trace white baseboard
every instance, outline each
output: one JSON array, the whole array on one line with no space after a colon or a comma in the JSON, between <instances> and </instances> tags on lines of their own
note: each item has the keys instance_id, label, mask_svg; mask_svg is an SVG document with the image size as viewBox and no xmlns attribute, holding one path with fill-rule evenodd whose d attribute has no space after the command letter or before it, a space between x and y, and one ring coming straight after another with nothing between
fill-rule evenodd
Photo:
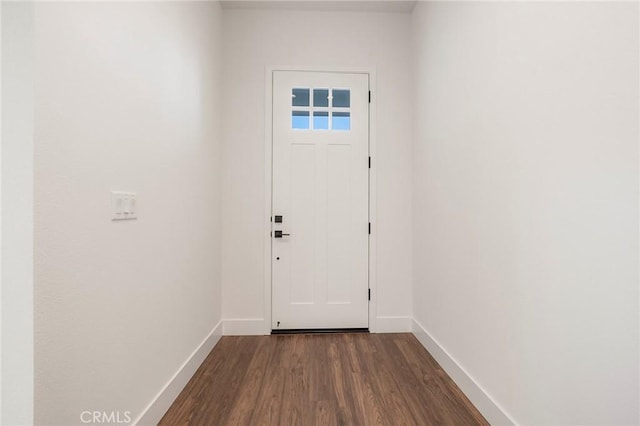
<instances>
[{"instance_id":1,"label":"white baseboard","mask_svg":"<svg viewBox=\"0 0 640 426\"><path fill-rule=\"evenodd\" d=\"M412 332L420 342L435 359L491 425L495 426L504 425L515 425L517 424L506 412L469 374L442 346L421 324L414 319L413 322Z\"/></svg>"},{"instance_id":2,"label":"white baseboard","mask_svg":"<svg viewBox=\"0 0 640 426\"><path fill-rule=\"evenodd\" d=\"M381 317L376 317L375 324L375 330L372 330L372 332L379 333L389 333L412 332L412 321L411 317L407 316L383 316Z\"/></svg>"},{"instance_id":3,"label":"white baseboard","mask_svg":"<svg viewBox=\"0 0 640 426\"><path fill-rule=\"evenodd\" d=\"M250 319L225 319L223 322L223 335L265 335L266 326L265 324L265 320L261 318L254 318Z\"/></svg>"},{"instance_id":4,"label":"white baseboard","mask_svg":"<svg viewBox=\"0 0 640 426\"><path fill-rule=\"evenodd\" d=\"M210 352L222 336L223 323L221 320L187 359L174 375L160 391L152 401L134 421L132 425L157 425L172 404Z\"/></svg>"}]
</instances>

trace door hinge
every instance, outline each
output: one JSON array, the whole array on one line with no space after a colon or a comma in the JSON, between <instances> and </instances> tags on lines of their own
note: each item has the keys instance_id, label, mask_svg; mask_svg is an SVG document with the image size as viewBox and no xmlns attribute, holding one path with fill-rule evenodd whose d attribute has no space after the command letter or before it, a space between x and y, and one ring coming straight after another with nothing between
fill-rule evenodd
<instances>
[{"instance_id":1,"label":"door hinge","mask_svg":"<svg viewBox=\"0 0 640 426\"><path fill-rule=\"evenodd\" d=\"M368 166L370 170L371 168L371 158L369 155L368 160Z\"/></svg>"},{"instance_id":2,"label":"door hinge","mask_svg":"<svg viewBox=\"0 0 640 426\"><path fill-rule=\"evenodd\" d=\"M368 289L368 299L370 302L371 298L371 289Z\"/></svg>"},{"instance_id":3,"label":"door hinge","mask_svg":"<svg viewBox=\"0 0 640 426\"><path fill-rule=\"evenodd\" d=\"M371 224L369 221L368 226L368 234L371 234Z\"/></svg>"},{"instance_id":4,"label":"door hinge","mask_svg":"<svg viewBox=\"0 0 640 426\"><path fill-rule=\"evenodd\" d=\"M368 102L371 103L371 91L369 91L368 94Z\"/></svg>"}]
</instances>

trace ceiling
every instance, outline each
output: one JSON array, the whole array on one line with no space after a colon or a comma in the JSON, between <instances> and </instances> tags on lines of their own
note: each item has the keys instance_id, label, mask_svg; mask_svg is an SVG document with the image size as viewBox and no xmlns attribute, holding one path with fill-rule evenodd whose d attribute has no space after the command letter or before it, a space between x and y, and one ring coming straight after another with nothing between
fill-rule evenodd
<instances>
[{"instance_id":1,"label":"ceiling","mask_svg":"<svg viewBox=\"0 0 640 426\"><path fill-rule=\"evenodd\" d=\"M222 0L221 2L223 9L273 9L327 11L350 11L373 12L384 12L407 13L411 12L417 0L307 0Z\"/></svg>"}]
</instances>

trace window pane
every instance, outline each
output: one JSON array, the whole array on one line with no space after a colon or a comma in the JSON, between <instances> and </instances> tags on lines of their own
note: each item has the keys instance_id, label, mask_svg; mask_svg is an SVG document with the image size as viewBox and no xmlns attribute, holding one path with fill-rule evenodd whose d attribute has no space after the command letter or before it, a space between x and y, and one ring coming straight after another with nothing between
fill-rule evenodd
<instances>
[{"instance_id":1,"label":"window pane","mask_svg":"<svg viewBox=\"0 0 640 426\"><path fill-rule=\"evenodd\" d=\"M309 111L292 111L292 129L309 129L310 120L309 119Z\"/></svg>"},{"instance_id":2,"label":"window pane","mask_svg":"<svg viewBox=\"0 0 640 426\"><path fill-rule=\"evenodd\" d=\"M333 107L350 107L350 90L334 89L333 92Z\"/></svg>"},{"instance_id":3,"label":"window pane","mask_svg":"<svg viewBox=\"0 0 640 426\"><path fill-rule=\"evenodd\" d=\"M313 106L316 107L328 107L329 105L328 98L329 94L329 90L327 89L314 89L313 100Z\"/></svg>"},{"instance_id":4,"label":"window pane","mask_svg":"<svg viewBox=\"0 0 640 426\"><path fill-rule=\"evenodd\" d=\"M313 125L314 129L328 130L329 127L329 123L328 112L314 112L313 115ZM315 99L314 102L315 104Z\"/></svg>"},{"instance_id":5,"label":"window pane","mask_svg":"<svg viewBox=\"0 0 640 426\"><path fill-rule=\"evenodd\" d=\"M292 88L292 106L309 106L310 90L303 88Z\"/></svg>"},{"instance_id":6,"label":"window pane","mask_svg":"<svg viewBox=\"0 0 640 426\"><path fill-rule=\"evenodd\" d=\"M350 130L350 113L346 112L332 112L332 126L333 130Z\"/></svg>"}]
</instances>

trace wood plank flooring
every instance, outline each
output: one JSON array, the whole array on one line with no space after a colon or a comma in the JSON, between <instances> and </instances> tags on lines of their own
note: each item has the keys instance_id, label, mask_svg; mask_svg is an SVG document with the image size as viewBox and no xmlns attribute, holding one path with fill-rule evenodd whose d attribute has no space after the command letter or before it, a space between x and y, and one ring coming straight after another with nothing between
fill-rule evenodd
<instances>
[{"instance_id":1,"label":"wood plank flooring","mask_svg":"<svg viewBox=\"0 0 640 426\"><path fill-rule=\"evenodd\" d=\"M486 421L412 334L379 334L356 333L352 334L303 334L295 335L222 337L216 346L162 419L160 425L395 425L489 425Z\"/></svg>"}]
</instances>

